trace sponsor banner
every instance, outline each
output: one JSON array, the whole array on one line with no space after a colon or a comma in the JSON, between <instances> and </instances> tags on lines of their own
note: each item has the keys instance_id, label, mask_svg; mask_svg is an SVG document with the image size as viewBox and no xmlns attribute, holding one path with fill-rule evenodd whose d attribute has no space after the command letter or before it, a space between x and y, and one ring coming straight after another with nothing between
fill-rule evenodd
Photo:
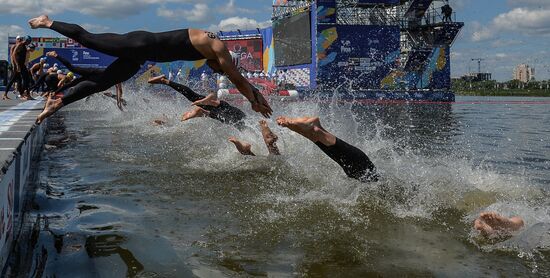
<instances>
[{"instance_id":1,"label":"sponsor banner","mask_svg":"<svg viewBox=\"0 0 550 278\"><path fill-rule=\"evenodd\" d=\"M318 85L329 88L336 87L342 84L349 84L353 90L380 89L382 79L387 76L391 69L395 67L400 53L400 30L398 26L381 26L345 25L333 27L329 25L318 29L317 44L317 55L319 66L317 81Z\"/></svg>"},{"instance_id":2,"label":"sponsor banner","mask_svg":"<svg viewBox=\"0 0 550 278\"><path fill-rule=\"evenodd\" d=\"M59 55L69 61L73 66L82 67L86 67L105 68L111 64L115 59L114 57L110 56L94 50L83 48L77 48L73 49L65 48L45 48L44 53L55 50ZM50 66L57 63L60 69L66 69L57 59L46 57L47 59L46 64L47 62ZM37 60L32 62L39 62Z\"/></svg>"},{"instance_id":3,"label":"sponsor banner","mask_svg":"<svg viewBox=\"0 0 550 278\"><path fill-rule=\"evenodd\" d=\"M230 50L238 54L241 59L240 66L244 69L248 71L259 71L263 70L263 43L261 38L257 38L253 39L226 40L223 41L229 51Z\"/></svg>"},{"instance_id":4,"label":"sponsor banner","mask_svg":"<svg viewBox=\"0 0 550 278\"><path fill-rule=\"evenodd\" d=\"M1 179L0 184L0 268L5 265L11 246L13 234L14 210L14 198L15 176L16 172L15 169L16 163L12 163L5 174Z\"/></svg>"},{"instance_id":5,"label":"sponsor banner","mask_svg":"<svg viewBox=\"0 0 550 278\"><path fill-rule=\"evenodd\" d=\"M19 215L21 211L25 195L25 186L28 180L29 174L32 155L32 145L34 134L35 133L31 133L30 135L24 143L22 147L19 159L19 167L20 173L19 180L19 184L16 185L15 198L15 206L16 214Z\"/></svg>"}]
</instances>

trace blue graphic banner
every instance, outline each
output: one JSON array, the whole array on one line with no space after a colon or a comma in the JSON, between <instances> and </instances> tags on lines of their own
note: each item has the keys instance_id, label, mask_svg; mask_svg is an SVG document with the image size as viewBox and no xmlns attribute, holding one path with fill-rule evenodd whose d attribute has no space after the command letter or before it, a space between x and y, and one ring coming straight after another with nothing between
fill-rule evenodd
<instances>
[{"instance_id":1,"label":"blue graphic banner","mask_svg":"<svg viewBox=\"0 0 550 278\"><path fill-rule=\"evenodd\" d=\"M329 26L319 27L317 39L317 51L318 65L317 84L322 87L333 88L343 84L349 84L347 89L361 90L370 89L379 89L381 82L396 65L400 54L400 30L398 26L374 26L342 25L333 27Z\"/></svg>"}]
</instances>

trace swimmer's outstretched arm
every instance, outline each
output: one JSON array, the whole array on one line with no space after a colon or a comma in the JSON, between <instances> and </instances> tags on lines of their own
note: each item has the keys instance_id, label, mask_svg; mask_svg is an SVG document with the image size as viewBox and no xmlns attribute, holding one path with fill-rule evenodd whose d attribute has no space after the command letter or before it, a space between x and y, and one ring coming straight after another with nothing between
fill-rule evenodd
<instances>
[{"instance_id":1,"label":"swimmer's outstretched arm","mask_svg":"<svg viewBox=\"0 0 550 278\"><path fill-rule=\"evenodd\" d=\"M277 122L280 126L285 127L305 137L316 144L324 153L341 166L347 176L362 181L376 181L378 178L375 167L366 154L357 148L341 140L323 128L321 125L318 117L308 117L296 118L278 117Z\"/></svg>"}]
</instances>

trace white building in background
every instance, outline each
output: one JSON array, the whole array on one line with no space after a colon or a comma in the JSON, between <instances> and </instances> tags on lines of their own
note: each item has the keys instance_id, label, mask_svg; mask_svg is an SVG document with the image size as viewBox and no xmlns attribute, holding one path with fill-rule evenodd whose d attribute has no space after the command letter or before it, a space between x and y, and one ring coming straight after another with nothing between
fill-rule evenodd
<instances>
[{"instance_id":1,"label":"white building in background","mask_svg":"<svg viewBox=\"0 0 550 278\"><path fill-rule=\"evenodd\" d=\"M514 71L513 75L513 79L526 83L535 79L535 69L526 64L519 64Z\"/></svg>"}]
</instances>

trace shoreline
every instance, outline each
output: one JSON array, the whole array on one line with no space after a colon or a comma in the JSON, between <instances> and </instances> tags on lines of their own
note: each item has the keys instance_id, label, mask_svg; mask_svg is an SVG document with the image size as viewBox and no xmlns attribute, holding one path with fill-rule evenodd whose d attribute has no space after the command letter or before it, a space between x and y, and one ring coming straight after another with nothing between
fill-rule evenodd
<instances>
[{"instance_id":1,"label":"shoreline","mask_svg":"<svg viewBox=\"0 0 550 278\"><path fill-rule=\"evenodd\" d=\"M550 91L521 92L515 91L496 91L498 92L492 91L487 92L477 91L456 91L455 94L457 96L495 96L518 97L550 97Z\"/></svg>"}]
</instances>

